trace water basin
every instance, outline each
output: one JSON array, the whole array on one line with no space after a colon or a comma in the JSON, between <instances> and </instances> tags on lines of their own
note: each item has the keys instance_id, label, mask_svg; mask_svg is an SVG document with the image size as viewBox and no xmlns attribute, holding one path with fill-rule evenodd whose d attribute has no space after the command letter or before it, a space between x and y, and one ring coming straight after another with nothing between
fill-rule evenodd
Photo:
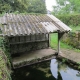
<instances>
[{"instance_id":1,"label":"water basin","mask_svg":"<svg viewBox=\"0 0 80 80\"><path fill-rule=\"evenodd\" d=\"M22 68L16 69L14 70L12 76L12 80L80 80L80 72L79 71L74 69L71 67L70 67L66 64L55 59L51 59L53 60L46 62L37 64L30 66L26 66Z\"/></svg>"}]
</instances>

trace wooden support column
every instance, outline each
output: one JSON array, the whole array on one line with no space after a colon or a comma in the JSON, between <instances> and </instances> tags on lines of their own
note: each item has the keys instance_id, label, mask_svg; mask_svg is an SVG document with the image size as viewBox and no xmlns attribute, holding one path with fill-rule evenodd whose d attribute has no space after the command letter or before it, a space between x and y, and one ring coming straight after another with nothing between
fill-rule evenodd
<instances>
[{"instance_id":1,"label":"wooden support column","mask_svg":"<svg viewBox=\"0 0 80 80\"><path fill-rule=\"evenodd\" d=\"M60 40L64 33L62 33L58 32L58 54L60 54Z\"/></svg>"},{"instance_id":2,"label":"wooden support column","mask_svg":"<svg viewBox=\"0 0 80 80\"><path fill-rule=\"evenodd\" d=\"M48 34L48 40L49 38L48 43L48 47L50 47L50 34Z\"/></svg>"},{"instance_id":3,"label":"wooden support column","mask_svg":"<svg viewBox=\"0 0 80 80\"><path fill-rule=\"evenodd\" d=\"M58 55L60 52L60 33L58 33Z\"/></svg>"}]
</instances>

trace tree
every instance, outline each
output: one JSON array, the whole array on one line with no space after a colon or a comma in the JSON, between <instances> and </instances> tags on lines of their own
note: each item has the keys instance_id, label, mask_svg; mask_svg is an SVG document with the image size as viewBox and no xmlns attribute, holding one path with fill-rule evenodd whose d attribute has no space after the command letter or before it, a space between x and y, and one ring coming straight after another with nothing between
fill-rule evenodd
<instances>
[{"instance_id":1,"label":"tree","mask_svg":"<svg viewBox=\"0 0 80 80\"><path fill-rule=\"evenodd\" d=\"M53 11L54 9L53 13L55 14L54 10L55 11L56 9L57 14L69 14L76 13L80 13L80 6L79 8L80 4L80 1L78 0L56 0L58 5L57 6L53 6Z\"/></svg>"},{"instance_id":2,"label":"tree","mask_svg":"<svg viewBox=\"0 0 80 80\"><path fill-rule=\"evenodd\" d=\"M46 11L45 0L0 0L0 6L1 6L0 10L1 14L3 12L13 12L18 11L19 13L23 12L34 13L46 13Z\"/></svg>"},{"instance_id":3,"label":"tree","mask_svg":"<svg viewBox=\"0 0 80 80\"><path fill-rule=\"evenodd\" d=\"M0 13L4 12L8 12L11 8L10 4L6 2L8 0L0 0Z\"/></svg>"},{"instance_id":4,"label":"tree","mask_svg":"<svg viewBox=\"0 0 80 80\"><path fill-rule=\"evenodd\" d=\"M46 13L46 11L45 0L30 0L28 8L28 12L31 13L31 12L34 13Z\"/></svg>"},{"instance_id":5,"label":"tree","mask_svg":"<svg viewBox=\"0 0 80 80\"><path fill-rule=\"evenodd\" d=\"M0 0L0 6L1 6L0 10L1 14L3 12L16 12L14 11L22 12L26 12L28 7L28 4L29 0Z\"/></svg>"}]
</instances>

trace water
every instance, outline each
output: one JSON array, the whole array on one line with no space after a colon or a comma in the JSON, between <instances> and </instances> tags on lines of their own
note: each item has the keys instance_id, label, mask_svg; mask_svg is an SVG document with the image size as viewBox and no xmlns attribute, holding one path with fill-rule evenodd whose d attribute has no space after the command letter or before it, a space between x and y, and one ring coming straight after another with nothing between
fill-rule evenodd
<instances>
[{"instance_id":1,"label":"water","mask_svg":"<svg viewBox=\"0 0 80 80\"><path fill-rule=\"evenodd\" d=\"M72 68L65 64L54 59L52 60L51 61L50 67L52 75L58 80L80 80L80 72L79 71Z\"/></svg>"},{"instance_id":2,"label":"water","mask_svg":"<svg viewBox=\"0 0 80 80\"><path fill-rule=\"evenodd\" d=\"M46 62L33 65L32 66L28 66L14 70L13 74L12 75L12 79L15 80L80 80L80 72L79 71L72 68L65 64L61 62L56 60L57 59L53 59L50 61Z\"/></svg>"}]
</instances>

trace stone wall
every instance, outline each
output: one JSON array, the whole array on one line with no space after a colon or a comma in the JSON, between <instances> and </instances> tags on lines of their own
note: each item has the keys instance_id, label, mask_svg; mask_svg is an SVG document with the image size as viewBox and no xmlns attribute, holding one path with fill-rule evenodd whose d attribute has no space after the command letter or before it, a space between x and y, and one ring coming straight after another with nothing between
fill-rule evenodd
<instances>
[{"instance_id":1,"label":"stone wall","mask_svg":"<svg viewBox=\"0 0 80 80\"><path fill-rule=\"evenodd\" d=\"M41 41L39 42L32 42L20 44L15 44L11 45L10 50L11 54L20 54L26 52L27 54L28 51L32 51L41 49L48 48L48 41Z\"/></svg>"},{"instance_id":2,"label":"stone wall","mask_svg":"<svg viewBox=\"0 0 80 80\"><path fill-rule=\"evenodd\" d=\"M71 32L67 34L64 35L62 39L62 41L74 47L75 48L80 49L80 32L78 31L74 32Z\"/></svg>"},{"instance_id":3,"label":"stone wall","mask_svg":"<svg viewBox=\"0 0 80 80\"><path fill-rule=\"evenodd\" d=\"M10 49L10 53L13 54L20 54L26 52L27 54L28 51L32 51L42 49L50 47L49 46L49 34L39 34L37 35L33 35L19 36L14 36L16 37L13 36L9 37L5 37L5 40L8 46L8 49Z\"/></svg>"}]
</instances>

